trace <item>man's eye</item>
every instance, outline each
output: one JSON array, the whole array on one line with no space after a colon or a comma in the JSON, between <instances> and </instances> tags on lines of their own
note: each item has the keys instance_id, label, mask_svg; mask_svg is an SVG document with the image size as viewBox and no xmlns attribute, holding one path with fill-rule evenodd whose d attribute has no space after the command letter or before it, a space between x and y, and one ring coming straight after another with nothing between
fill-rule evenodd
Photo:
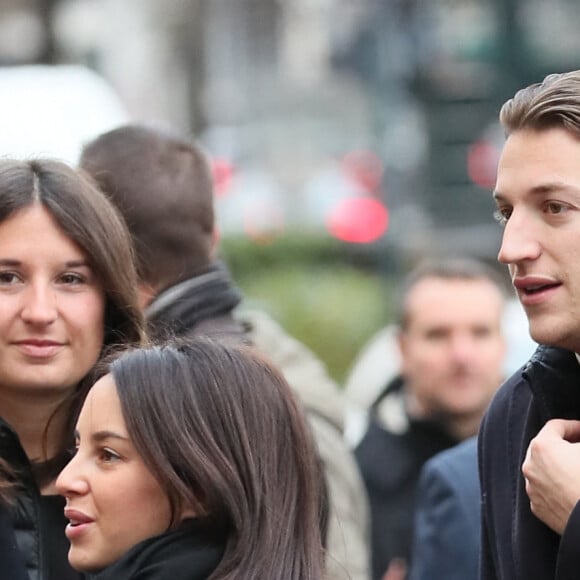
<instances>
[{"instance_id":1,"label":"man's eye","mask_svg":"<svg viewBox=\"0 0 580 580\"><path fill-rule=\"evenodd\" d=\"M498 209L494 211L493 216L496 221L502 226L506 224L508 220L511 215L511 210L507 208L498 208Z\"/></svg>"},{"instance_id":2,"label":"man's eye","mask_svg":"<svg viewBox=\"0 0 580 580\"><path fill-rule=\"evenodd\" d=\"M566 212L568 208L564 204L557 202L548 202L546 205L546 209L548 213L556 215L559 214Z\"/></svg>"}]
</instances>

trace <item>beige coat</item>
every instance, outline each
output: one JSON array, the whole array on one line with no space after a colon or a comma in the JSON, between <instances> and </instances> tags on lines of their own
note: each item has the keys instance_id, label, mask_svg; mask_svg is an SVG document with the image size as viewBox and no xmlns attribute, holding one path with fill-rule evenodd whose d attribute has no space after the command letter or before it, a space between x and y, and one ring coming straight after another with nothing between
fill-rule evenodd
<instances>
[{"instance_id":1,"label":"beige coat","mask_svg":"<svg viewBox=\"0 0 580 580\"><path fill-rule=\"evenodd\" d=\"M329 377L323 364L308 348L288 334L264 312L242 308L237 310L236 317L249 329L249 336L254 345L279 367L305 407L325 469L330 499L330 520L328 542L327 574L325 580L369 580L369 517L367 496L357 465L343 438L344 422L344 404L342 394L333 380Z\"/></svg>"}]
</instances>

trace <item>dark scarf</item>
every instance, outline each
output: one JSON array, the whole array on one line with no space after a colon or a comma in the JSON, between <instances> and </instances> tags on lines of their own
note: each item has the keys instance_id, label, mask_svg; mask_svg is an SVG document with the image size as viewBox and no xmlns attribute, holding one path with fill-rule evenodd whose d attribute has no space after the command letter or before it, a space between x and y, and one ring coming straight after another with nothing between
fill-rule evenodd
<instances>
[{"instance_id":1,"label":"dark scarf","mask_svg":"<svg viewBox=\"0 0 580 580\"><path fill-rule=\"evenodd\" d=\"M235 287L226 267L222 262L215 262L204 272L167 289L157 296L148 308L146 313L153 335L158 338L164 338L168 335L183 335L205 320L230 314L233 309L239 304L242 298L241 292Z\"/></svg>"},{"instance_id":2,"label":"dark scarf","mask_svg":"<svg viewBox=\"0 0 580 580\"><path fill-rule=\"evenodd\" d=\"M207 526L198 520L185 520L178 529L146 540L136 545L112 565L93 575L88 575L87 579L94 580L206 580L215 569L223 556L225 542L215 539L208 533Z\"/></svg>"}]
</instances>

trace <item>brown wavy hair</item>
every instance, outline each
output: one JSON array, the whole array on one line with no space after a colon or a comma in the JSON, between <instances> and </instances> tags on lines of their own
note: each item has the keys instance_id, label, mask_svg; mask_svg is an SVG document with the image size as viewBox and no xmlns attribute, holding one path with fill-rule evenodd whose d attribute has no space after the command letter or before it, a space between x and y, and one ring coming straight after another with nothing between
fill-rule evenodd
<instances>
[{"instance_id":1,"label":"brown wavy hair","mask_svg":"<svg viewBox=\"0 0 580 580\"><path fill-rule=\"evenodd\" d=\"M507 135L521 129L528 129L541 130L556 127L564 128L580 138L580 70L563 73L551 74L545 77L542 82L533 84L520 90L501 107L500 114L500 121Z\"/></svg>"}]
</instances>

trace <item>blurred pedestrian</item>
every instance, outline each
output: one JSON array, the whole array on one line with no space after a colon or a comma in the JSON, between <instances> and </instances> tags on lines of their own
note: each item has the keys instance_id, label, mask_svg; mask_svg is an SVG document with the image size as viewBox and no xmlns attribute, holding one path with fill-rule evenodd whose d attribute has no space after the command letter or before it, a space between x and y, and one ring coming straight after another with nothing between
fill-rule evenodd
<instances>
[{"instance_id":1,"label":"blurred pedestrian","mask_svg":"<svg viewBox=\"0 0 580 580\"><path fill-rule=\"evenodd\" d=\"M195 143L171 132L139 125L127 125L99 136L85 147L80 162L124 215L135 242L140 279L139 288L141 300L153 335L175 334L186 337L207 334L217 337L227 337L254 344L278 366L304 406L324 465L330 500L330 517L327 541L327 580L366 580L368 576L368 510L365 490L353 456L343 440L344 411L340 392L322 364L306 347L285 333L281 327L264 313L239 309L241 294L235 287L224 264L217 259L213 183L208 158Z\"/></svg>"},{"instance_id":2,"label":"blurred pedestrian","mask_svg":"<svg viewBox=\"0 0 580 580\"><path fill-rule=\"evenodd\" d=\"M130 350L114 360L89 392L77 422L75 456L58 477L57 488L66 497L67 535L71 543L69 558L75 569L91 573L93 580L128 580L142 578L153 580L319 580L322 576L324 557L319 519L324 510L323 475L311 435L300 408L282 375L253 349L196 337L187 343Z\"/></svg>"},{"instance_id":3,"label":"blurred pedestrian","mask_svg":"<svg viewBox=\"0 0 580 580\"><path fill-rule=\"evenodd\" d=\"M528 318L531 337L541 345L528 362L502 386L484 419L479 437L479 455L483 509L481 579L571 579L580 576L578 541L580 534L580 422L580 369L578 363L580 348L580 269L578 260L580 233L580 71L548 75L541 83L531 85L519 91L503 105L499 116L507 137L499 162L495 193L498 220L505 227L498 260L508 266L514 287Z\"/></svg>"},{"instance_id":4,"label":"blurred pedestrian","mask_svg":"<svg viewBox=\"0 0 580 580\"><path fill-rule=\"evenodd\" d=\"M69 565L67 559L68 544L64 534L63 499L57 495L54 484L57 474L70 457L76 397L89 383L88 375L103 352L114 345L138 343L143 339L142 319L135 295L136 275L133 263L130 236L115 209L88 179L64 164L49 160L12 161L0 160L0 568L2 578L21 580L23 569L30 580L72 580L80 577Z\"/></svg>"},{"instance_id":5,"label":"blurred pedestrian","mask_svg":"<svg viewBox=\"0 0 580 580\"><path fill-rule=\"evenodd\" d=\"M426 461L434 455L477 433L482 415L493 394L501 382L505 345L501 324L505 300L502 282L496 271L473 259L451 258L424 263L410 274L403 287L399 312L399 329L398 340L401 357L401 373L390 381L371 408L367 429L355 452L366 484L371 506L372 541L372 573L375 580L402 578L411 555L416 489L421 469Z\"/></svg>"}]
</instances>

